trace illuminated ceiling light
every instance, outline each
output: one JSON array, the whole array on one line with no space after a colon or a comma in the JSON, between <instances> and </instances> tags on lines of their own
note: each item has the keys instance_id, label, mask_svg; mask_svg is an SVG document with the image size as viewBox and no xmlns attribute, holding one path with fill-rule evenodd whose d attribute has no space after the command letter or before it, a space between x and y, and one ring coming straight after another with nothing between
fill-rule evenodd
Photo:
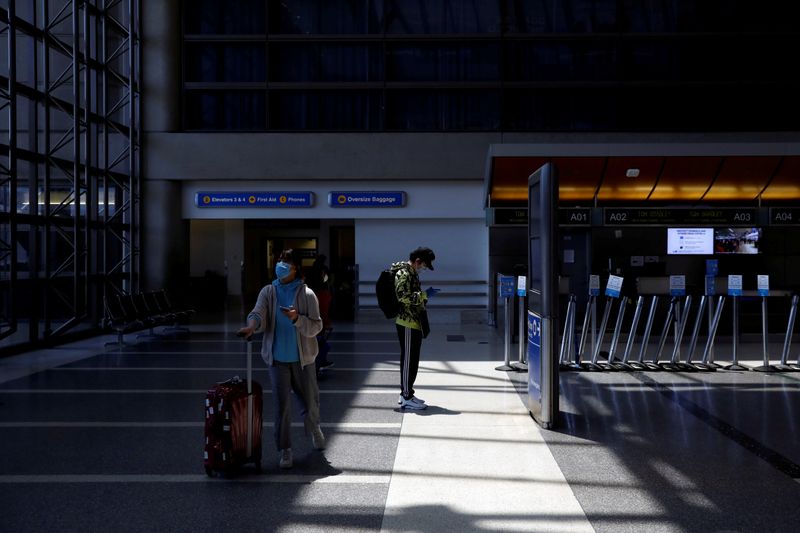
<instances>
[{"instance_id":1,"label":"illuminated ceiling light","mask_svg":"<svg viewBox=\"0 0 800 533\"><path fill-rule=\"evenodd\" d=\"M626 172L626 177L631 178L635 178L639 176L640 172L641 171L637 168L628 168Z\"/></svg>"}]
</instances>

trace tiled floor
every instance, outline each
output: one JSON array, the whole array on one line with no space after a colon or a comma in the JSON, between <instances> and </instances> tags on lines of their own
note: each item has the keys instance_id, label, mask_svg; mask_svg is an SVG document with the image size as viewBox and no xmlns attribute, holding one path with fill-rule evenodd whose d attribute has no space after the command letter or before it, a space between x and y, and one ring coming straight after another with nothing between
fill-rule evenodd
<instances>
[{"instance_id":1,"label":"tiled floor","mask_svg":"<svg viewBox=\"0 0 800 533\"><path fill-rule=\"evenodd\" d=\"M402 413L396 403L399 379L396 337L392 324L337 324L331 339L333 367L320 382L323 424L330 443L324 452L313 451L298 418L294 433L295 468L279 471L271 439L272 399L265 393L264 473L247 470L236 479L208 479L202 468L203 396L210 384L244 372L244 345L233 336L239 316L193 327L190 336L138 341L121 349L103 350L102 339L0 360L0 531L497 531L796 531L800 520L800 374L716 373L566 373L561 376L562 425L553 432L538 429L523 404L525 375L494 371L503 355L502 338L489 326L438 326L424 344L416 393L430 404L427 411ZM255 378L268 384L264 363L257 359ZM744 359L760 350L759 344L743 348Z\"/></svg>"}]
</instances>

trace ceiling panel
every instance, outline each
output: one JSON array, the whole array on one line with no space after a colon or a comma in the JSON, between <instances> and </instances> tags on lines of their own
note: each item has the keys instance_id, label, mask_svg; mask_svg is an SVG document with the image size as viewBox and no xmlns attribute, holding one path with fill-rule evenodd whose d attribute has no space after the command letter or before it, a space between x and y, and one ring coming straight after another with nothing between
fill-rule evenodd
<instances>
[{"instance_id":1,"label":"ceiling panel","mask_svg":"<svg viewBox=\"0 0 800 533\"><path fill-rule=\"evenodd\" d=\"M762 200L781 201L781 200L792 201L796 201L800 200L800 157L796 156L786 156L783 160L774 177L762 194Z\"/></svg>"},{"instance_id":2,"label":"ceiling panel","mask_svg":"<svg viewBox=\"0 0 800 533\"><path fill-rule=\"evenodd\" d=\"M660 157L611 157L608 161L608 165L598 195L598 201L646 201L652 190L658 177L664 158ZM639 173L638 177L627 177L626 173L629 169L638 169Z\"/></svg>"},{"instance_id":3,"label":"ceiling panel","mask_svg":"<svg viewBox=\"0 0 800 533\"><path fill-rule=\"evenodd\" d=\"M762 199L774 201L800 201L800 156L705 156L699 157L677 156L621 157L495 157L492 161L492 172L489 190L492 205L527 205L527 177L549 160L555 164L559 173L559 198L561 202L592 202L596 191L600 202L643 202L647 201L676 202L721 201L753 201L763 189ZM628 168L639 168L639 177L626 178Z\"/></svg>"},{"instance_id":4,"label":"ceiling panel","mask_svg":"<svg viewBox=\"0 0 800 533\"><path fill-rule=\"evenodd\" d=\"M492 163L492 180L489 192L492 206L497 202L504 203L527 204L527 181L529 176L549 160L544 157L494 157Z\"/></svg>"},{"instance_id":5,"label":"ceiling panel","mask_svg":"<svg viewBox=\"0 0 800 533\"><path fill-rule=\"evenodd\" d=\"M777 156L773 157L765 156L737 156L725 158L721 171L709 190L703 198L704 200L721 201L744 200L750 201L755 200L769 181L776 169L781 158Z\"/></svg>"},{"instance_id":6,"label":"ceiling panel","mask_svg":"<svg viewBox=\"0 0 800 533\"><path fill-rule=\"evenodd\" d=\"M708 189L720 166L722 157L668 157L665 162L664 169L649 199L659 201L680 201L695 202L700 200Z\"/></svg>"},{"instance_id":7,"label":"ceiling panel","mask_svg":"<svg viewBox=\"0 0 800 533\"><path fill-rule=\"evenodd\" d=\"M566 158L561 157L552 159L558 171L559 193L559 201L568 201L593 200L602 175L604 170L606 158L602 157L584 157Z\"/></svg>"}]
</instances>

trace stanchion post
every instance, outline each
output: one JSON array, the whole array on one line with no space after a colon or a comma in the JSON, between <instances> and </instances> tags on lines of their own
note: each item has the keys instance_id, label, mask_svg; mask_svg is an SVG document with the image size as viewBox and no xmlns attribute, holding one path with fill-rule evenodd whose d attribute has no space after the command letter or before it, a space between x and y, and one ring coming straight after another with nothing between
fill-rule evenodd
<instances>
[{"instance_id":1,"label":"stanchion post","mask_svg":"<svg viewBox=\"0 0 800 533\"><path fill-rule=\"evenodd\" d=\"M524 365L526 371L527 369L525 357L525 350L527 338L526 324L525 301L524 295L518 298L519 302L518 309L519 318L518 325L519 331L518 336L519 340L518 355L518 368Z\"/></svg>"},{"instance_id":2,"label":"stanchion post","mask_svg":"<svg viewBox=\"0 0 800 533\"><path fill-rule=\"evenodd\" d=\"M738 296L734 295L732 298L733 302L732 303L733 327L732 336L732 364L724 367L726 370L739 371L749 370L748 368L739 364L738 356L739 340L739 319L738 300Z\"/></svg>"},{"instance_id":3,"label":"stanchion post","mask_svg":"<svg viewBox=\"0 0 800 533\"><path fill-rule=\"evenodd\" d=\"M670 298L671 299L664 325L659 342L658 347L652 359L652 363L657 365L658 364L666 342L669 333L669 329L672 324L677 297Z\"/></svg>"},{"instance_id":4,"label":"stanchion post","mask_svg":"<svg viewBox=\"0 0 800 533\"><path fill-rule=\"evenodd\" d=\"M714 369L717 365L711 366L709 363L709 358L713 351L716 334L724 306L725 300L725 296L720 296L715 311L709 330L708 337L702 357L702 363Z\"/></svg>"},{"instance_id":5,"label":"stanchion post","mask_svg":"<svg viewBox=\"0 0 800 533\"><path fill-rule=\"evenodd\" d=\"M709 337L711 334L711 332L714 321L714 317L716 314L716 304L713 298L709 298L708 307L708 325ZM720 366L714 363L714 347L713 342L711 346L706 361L706 354L704 353L703 363L710 366L716 367ZM722 298L719 299L722 301Z\"/></svg>"},{"instance_id":6,"label":"stanchion post","mask_svg":"<svg viewBox=\"0 0 800 533\"><path fill-rule=\"evenodd\" d=\"M739 364L738 354L739 346L739 315L738 298L742 293L742 275L728 275L728 295L732 297L732 321L733 325L732 338L732 364L724 367L726 370L739 371L749 370L749 368Z\"/></svg>"},{"instance_id":7,"label":"stanchion post","mask_svg":"<svg viewBox=\"0 0 800 533\"><path fill-rule=\"evenodd\" d=\"M641 315L644 302L644 296L639 295L637 299L637 302L632 322L623 357L623 363L628 364L632 347L635 341L636 332Z\"/></svg>"},{"instance_id":8,"label":"stanchion post","mask_svg":"<svg viewBox=\"0 0 800 533\"><path fill-rule=\"evenodd\" d=\"M657 309L658 299L659 299L657 295L652 295L650 308L646 322L645 330L643 335L642 342L637 359L639 363L645 364L644 359L646 355L647 348L651 334L653 323L654 323L655 313Z\"/></svg>"},{"instance_id":9,"label":"stanchion post","mask_svg":"<svg viewBox=\"0 0 800 533\"><path fill-rule=\"evenodd\" d=\"M706 297L704 294L701 298L690 342L687 355L686 362L687 364L691 364L694 351L695 351L702 322L706 304Z\"/></svg>"},{"instance_id":10,"label":"stanchion post","mask_svg":"<svg viewBox=\"0 0 800 533\"><path fill-rule=\"evenodd\" d=\"M615 358L616 351L618 346L620 336L628 299L627 296L623 296L621 299L617 317L607 359L609 363L612 363Z\"/></svg>"},{"instance_id":11,"label":"stanchion post","mask_svg":"<svg viewBox=\"0 0 800 533\"><path fill-rule=\"evenodd\" d=\"M685 303L682 315L676 315L676 326L673 353L670 362L671 365L675 365L679 363L680 359L680 349L689 315L691 307L692 296L690 295L685 297ZM682 369L679 365L678 369Z\"/></svg>"},{"instance_id":12,"label":"stanchion post","mask_svg":"<svg viewBox=\"0 0 800 533\"><path fill-rule=\"evenodd\" d=\"M510 364L511 352L512 323L511 318L511 298L513 295L513 287L514 277L499 275L500 295L504 301L504 364L495 368L497 371L515 371L516 369Z\"/></svg>"},{"instance_id":13,"label":"stanchion post","mask_svg":"<svg viewBox=\"0 0 800 533\"><path fill-rule=\"evenodd\" d=\"M776 367L782 371L792 371L796 370L794 367L788 364L788 356L792 340L794 326L796 318L798 302L800 298L797 294L792 296L789 318L787 322L787 328L782 351L780 364Z\"/></svg>"},{"instance_id":14,"label":"stanchion post","mask_svg":"<svg viewBox=\"0 0 800 533\"><path fill-rule=\"evenodd\" d=\"M600 329L598 333L597 343L594 348L592 359L592 364L596 365L597 363L602 342L607 326L608 320L613 302L612 297L607 297L600 326Z\"/></svg>"},{"instance_id":15,"label":"stanchion post","mask_svg":"<svg viewBox=\"0 0 800 533\"><path fill-rule=\"evenodd\" d=\"M525 296L527 292L526 276L519 276L517 282L518 312L519 316L518 329L519 332L518 361L511 365L517 370L527 372L528 369L526 357L527 337L527 324L526 315Z\"/></svg>"},{"instance_id":16,"label":"stanchion post","mask_svg":"<svg viewBox=\"0 0 800 533\"><path fill-rule=\"evenodd\" d=\"M582 324L582 328L576 356L576 364L580 364L584 353L586 340L588 336L589 323L591 311L591 308L595 299L595 295L590 295L584 314L584 318Z\"/></svg>"},{"instance_id":17,"label":"stanchion post","mask_svg":"<svg viewBox=\"0 0 800 533\"><path fill-rule=\"evenodd\" d=\"M761 297L762 327L762 365L753 368L754 371L763 372L775 372L779 370L770 364L768 331L769 333L768 322L768 307L767 298L769 295L769 275L758 275L758 291Z\"/></svg>"}]
</instances>

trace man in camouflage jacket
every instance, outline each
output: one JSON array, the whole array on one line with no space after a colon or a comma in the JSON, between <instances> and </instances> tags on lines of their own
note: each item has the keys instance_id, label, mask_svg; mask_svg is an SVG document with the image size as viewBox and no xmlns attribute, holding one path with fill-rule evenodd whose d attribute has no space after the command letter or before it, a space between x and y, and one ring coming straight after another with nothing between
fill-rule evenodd
<instances>
[{"instance_id":1,"label":"man in camouflage jacket","mask_svg":"<svg viewBox=\"0 0 800 533\"><path fill-rule=\"evenodd\" d=\"M426 409L425 402L414 395L414 384L418 371L421 345L423 336L423 329L427 327L426 305L428 300L437 290L432 288L421 290L418 272L427 269L434 270L432 265L435 255L430 248L420 247L410 253L409 260L393 263L391 269L395 274L395 290L399 305L399 311L396 320L396 327L400 344L401 394L397 402L405 409Z\"/></svg>"}]
</instances>

